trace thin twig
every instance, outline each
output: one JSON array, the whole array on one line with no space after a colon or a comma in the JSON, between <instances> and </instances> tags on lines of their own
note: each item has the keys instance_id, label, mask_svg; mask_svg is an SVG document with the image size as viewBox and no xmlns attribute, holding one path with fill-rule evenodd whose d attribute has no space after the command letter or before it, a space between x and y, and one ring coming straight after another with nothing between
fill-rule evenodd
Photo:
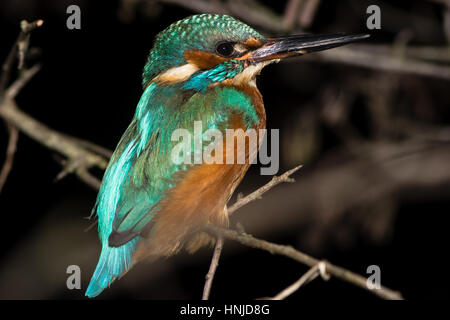
<instances>
[{"instance_id":1,"label":"thin twig","mask_svg":"<svg viewBox=\"0 0 450 320\"><path fill-rule=\"evenodd\" d=\"M40 70L41 66L40 64L36 64L31 68L25 71L24 72L17 80L12 83L6 91L6 95L11 99L15 98L17 95L28 82L33 78L36 73Z\"/></svg>"},{"instance_id":2,"label":"thin twig","mask_svg":"<svg viewBox=\"0 0 450 320\"><path fill-rule=\"evenodd\" d=\"M4 163L1 171L0 172L0 194L2 190L12 169L14 161L14 156L17 149L17 145L19 134L18 130L11 125L7 124L7 128L9 135L9 139Z\"/></svg>"},{"instance_id":3,"label":"thin twig","mask_svg":"<svg viewBox=\"0 0 450 320\"><path fill-rule=\"evenodd\" d=\"M90 173L87 168L83 167L79 167L76 171L76 174L79 178L81 180L91 187L95 190L99 190L101 185L101 180L100 180Z\"/></svg>"},{"instance_id":4,"label":"thin twig","mask_svg":"<svg viewBox=\"0 0 450 320\"><path fill-rule=\"evenodd\" d=\"M44 22L43 20L37 20L33 22L29 23L24 20L21 24L21 31L19 34L17 39L13 45L5 61L2 66L2 75L0 78L0 96L3 96L4 93L8 84L12 68L15 60L16 55L20 46L21 55L25 55L26 46L23 43L30 32L37 28L42 26ZM23 65L23 59L22 57L21 62L20 66Z\"/></svg>"},{"instance_id":5,"label":"thin twig","mask_svg":"<svg viewBox=\"0 0 450 320\"><path fill-rule=\"evenodd\" d=\"M216 270L218 266L220 257L224 242L223 237L219 236L218 235L216 242L213 255L210 266L209 270L205 278L206 279L203 292L202 300L208 300L209 298L210 293L212 284Z\"/></svg>"},{"instance_id":6,"label":"thin twig","mask_svg":"<svg viewBox=\"0 0 450 320\"><path fill-rule=\"evenodd\" d=\"M208 226L204 230L216 236L221 236L227 239L233 240L247 246L267 251L273 254L283 255L308 266L312 267L321 262L321 261L297 250L290 246L276 244L260 239L259 239L247 234L239 234L237 231L220 228L213 226ZM398 292L382 286L378 289L369 289L367 285L367 279L353 272L325 261L326 266L326 270L330 275L352 284L370 292L384 299L393 300L403 300L402 295Z\"/></svg>"},{"instance_id":7,"label":"thin twig","mask_svg":"<svg viewBox=\"0 0 450 320\"><path fill-rule=\"evenodd\" d=\"M7 84L9 80L11 70L13 65L16 52L19 51L19 70L22 70L23 63L28 46L29 36L30 32L43 24L43 20L38 20L29 24L25 19L21 23L21 31L16 41L12 47L2 67L2 75L0 78L0 98L3 102L5 98L3 95ZM1 192L13 167L15 153L16 153L19 134L19 130L7 122L7 127L9 138L4 164L0 173L0 192ZM7 98L9 100L15 97L20 90L33 76L39 69L38 64L26 72L15 82L11 86L6 92ZM0 106L0 110L5 109L8 104L1 103Z\"/></svg>"},{"instance_id":8,"label":"thin twig","mask_svg":"<svg viewBox=\"0 0 450 320\"><path fill-rule=\"evenodd\" d=\"M75 140L70 138L66 135L52 129L46 126L22 111L17 106L14 100L7 99L0 102L0 117L33 139L50 149L58 152L68 158L68 166L62 170L71 173L76 173L79 178L93 187L97 188L99 184L98 179L96 182L93 178L87 171L89 168L96 167L102 169L106 168L108 160L104 157L96 153L90 151L76 143Z\"/></svg>"},{"instance_id":9,"label":"thin twig","mask_svg":"<svg viewBox=\"0 0 450 320\"><path fill-rule=\"evenodd\" d=\"M240 208L249 203L260 198L263 194L277 185L284 182L292 182L295 180L289 177L303 166L299 165L294 168L287 171L280 176L274 176L271 181L263 186L252 193L240 199L229 208L228 209L228 215L230 215Z\"/></svg>"},{"instance_id":10,"label":"thin twig","mask_svg":"<svg viewBox=\"0 0 450 320\"><path fill-rule=\"evenodd\" d=\"M320 273L319 269L322 264L323 266L324 262L319 262L321 263L317 264L311 268L304 274L295 282L283 290L275 296L272 298L267 299L270 300L282 300L286 298L291 295L300 288L300 287L316 278Z\"/></svg>"},{"instance_id":11,"label":"thin twig","mask_svg":"<svg viewBox=\"0 0 450 320\"><path fill-rule=\"evenodd\" d=\"M109 149L91 142L86 140L81 139L76 137L66 135L68 136L65 137L72 140L77 144L91 151L108 159L112 156L113 152Z\"/></svg>"},{"instance_id":12,"label":"thin twig","mask_svg":"<svg viewBox=\"0 0 450 320\"><path fill-rule=\"evenodd\" d=\"M0 94L2 98L0 102L0 116L8 123L8 127L15 128L9 131L11 132L8 156L12 147L11 139L15 137L19 130L45 146L60 153L68 158L62 172L58 175L57 180L60 179L69 173L75 173L83 181L95 189L99 189L101 181L88 172L90 168L95 166L105 170L107 163L107 158L111 157L111 152L105 148L101 147L89 142L63 134L49 128L23 112L18 108L14 99L21 90L28 82L40 69L40 65L38 64L27 70L21 73L14 83L5 91L5 87L9 81L10 72L14 63L14 58L17 51L19 51L19 69L21 69L28 45L28 36L31 31L43 25L43 20L37 20L31 23L24 20L21 23L21 31L9 54L2 67L3 71L0 81ZM0 180L3 184L11 169L12 165L10 155L5 163Z\"/></svg>"}]
</instances>

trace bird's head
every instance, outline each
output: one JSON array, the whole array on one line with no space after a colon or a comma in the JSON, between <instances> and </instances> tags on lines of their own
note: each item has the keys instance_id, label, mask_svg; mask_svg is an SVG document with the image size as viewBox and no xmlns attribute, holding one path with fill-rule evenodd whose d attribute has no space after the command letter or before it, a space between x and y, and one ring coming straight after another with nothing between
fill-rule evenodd
<instances>
[{"instance_id":1,"label":"bird's head","mask_svg":"<svg viewBox=\"0 0 450 320\"><path fill-rule=\"evenodd\" d=\"M240 21L227 15L207 14L201 14L188 17L173 24L158 34L143 72L143 85L147 86L151 81L163 85L170 85L176 83L181 83L183 89L201 91L209 87L226 81L236 85L248 83L252 83L257 75L265 65L283 58L305 54L309 52L324 50L362 39L369 35L344 35L340 34L320 35L302 35L277 38L266 38L252 28Z\"/></svg>"}]
</instances>

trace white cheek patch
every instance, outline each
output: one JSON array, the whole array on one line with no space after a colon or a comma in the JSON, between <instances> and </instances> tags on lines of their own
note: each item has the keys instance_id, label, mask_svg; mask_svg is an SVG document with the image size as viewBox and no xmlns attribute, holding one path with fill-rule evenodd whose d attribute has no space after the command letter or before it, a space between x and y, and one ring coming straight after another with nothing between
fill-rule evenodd
<instances>
[{"instance_id":1,"label":"white cheek patch","mask_svg":"<svg viewBox=\"0 0 450 320\"><path fill-rule=\"evenodd\" d=\"M189 63L186 64L181 66L171 68L160 74L156 77L155 76L154 81L159 82L175 83L184 81L190 78L190 76L199 70L199 68L193 64Z\"/></svg>"}]
</instances>

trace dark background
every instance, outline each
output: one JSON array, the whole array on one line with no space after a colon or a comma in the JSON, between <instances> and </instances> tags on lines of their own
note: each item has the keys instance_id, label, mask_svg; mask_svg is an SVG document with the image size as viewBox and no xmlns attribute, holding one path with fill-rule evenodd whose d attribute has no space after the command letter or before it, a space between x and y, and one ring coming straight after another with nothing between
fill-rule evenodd
<instances>
[{"instance_id":1,"label":"dark background","mask_svg":"<svg viewBox=\"0 0 450 320\"><path fill-rule=\"evenodd\" d=\"M258 85L264 97L269 128L279 128L281 135L281 172L303 162L306 166L294 175L296 183L279 186L234 215L232 221L242 223L246 231L266 240L286 244L364 275L369 265L380 265L382 284L399 291L408 299L449 297L449 282L444 262L448 254L448 215L450 211L449 146L450 104L449 81L438 77L386 71L330 62L325 58L302 57L267 67L259 78ZM43 68L18 96L17 101L22 110L54 129L113 149L129 122L141 93L141 72L155 35L171 23L194 13L190 8L153 1L137 1L134 9L118 1L49 1L1 0L0 5L0 59L5 58L18 34L20 20L44 19L45 25L31 35L31 46L37 48L25 63L42 62ZM96 191L70 175L59 182L54 181L61 168L56 154L21 133L13 170L0 196L1 229L0 238L0 299L82 299L100 253L100 246L95 229L84 232L90 223L86 219L96 200ZM313 33L336 32L373 34L367 44L392 46L406 38L409 46L449 46L444 26L445 6L432 1L321 1L312 24L304 26L305 31ZM212 290L211 299L272 297L306 272L308 268L289 260L227 241ZM141 264L101 294L100 299L128 298L137 299L200 299L212 249L203 249L194 255L183 254L152 264ZM326 282L318 279L302 288L288 299L376 299L371 293L335 279ZM270 177L260 176L257 164L251 168L237 191L247 194L268 181ZM365 25L367 4L378 4L382 11L382 30L368 31ZM82 290L68 290L65 283L67 266L75 264L82 268ZM81 6L81 30L67 30L66 9L71 3ZM419 146L398 157L402 163L395 170L395 160L371 155L400 149L415 143ZM279 16L285 14L286 1L259 1ZM6 130L0 127L0 160L2 164L7 142ZM254 26L266 34L272 33L261 26ZM297 23L292 29L280 34L301 29Z\"/></svg>"}]
</instances>

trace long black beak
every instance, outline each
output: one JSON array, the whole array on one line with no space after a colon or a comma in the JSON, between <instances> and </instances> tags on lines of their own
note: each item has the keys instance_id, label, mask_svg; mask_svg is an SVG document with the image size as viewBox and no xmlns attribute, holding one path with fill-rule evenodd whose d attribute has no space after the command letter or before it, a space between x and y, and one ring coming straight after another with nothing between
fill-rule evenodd
<instances>
[{"instance_id":1,"label":"long black beak","mask_svg":"<svg viewBox=\"0 0 450 320\"><path fill-rule=\"evenodd\" d=\"M334 34L316 35L306 34L304 35L298 35L276 38L269 38L265 44L259 48L247 54L245 59L251 62L258 62L288 57L301 55L312 52L325 50L337 47L371 37L367 34L352 35L338 34Z\"/></svg>"}]
</instances>

